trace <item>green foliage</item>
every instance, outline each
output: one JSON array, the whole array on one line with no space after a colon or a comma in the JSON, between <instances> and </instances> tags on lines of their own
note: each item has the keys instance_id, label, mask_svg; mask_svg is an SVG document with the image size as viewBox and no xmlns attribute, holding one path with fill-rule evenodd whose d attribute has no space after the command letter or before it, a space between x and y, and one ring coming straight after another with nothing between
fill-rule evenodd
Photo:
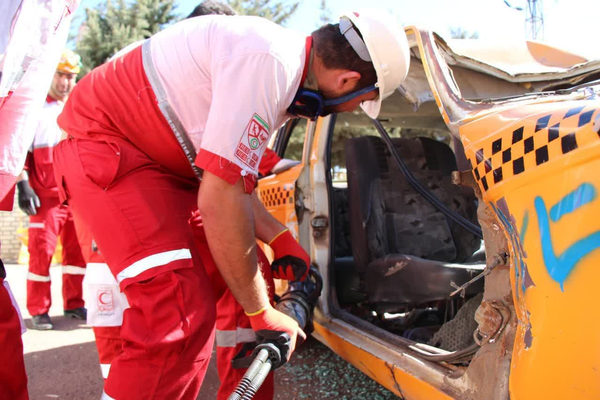
<instances>
[{"instance_id":1,"label":"green foliage","mask_svg":"<svg viewBox=\"0 0 600 400\"><path fill-rule=\"evenodd\" d=\"M284 154L284 158L298 161L302 161L302 155L304 144L306 130L307 124L305 119L300 119L298 124L294 128L291 134L287 145Z\"/></svg>"},{"instance_id":2,"label":"green foliage","mask_svg":"<svg viewBox=\"0 0 600 400\"><path fill-rule=\"evenodd\" d=\"M345 158L345 141L352 138L367 136L379 136L379 135L375 127L369 126L354 126L340 123L336 123L334 130L334 134L331 145L331 164L333 168L340 168L345 169L346 165Z\"/></svg>"},{"instance_id":3,"label":"green foliage","mask_svg":"<svg viewBox=\"0 0 600 400\"><path fill-rule=\"evenodd\" d=\"M377 130L374 126L356 126L344 124L337 122L334 131L331 148L331 164L334 170L345 170L346 166L345 153L345 141L353 138L365 136L372 136L381 137ZM388 135L392 138L409 138L426 137L449 144L449 136L434 130L396 127L390 127L386 127Z\"/></svg>"},{"instance_id":4,"label":"green foliage","mask_svg":"<svg viewBox=\"0 0 600 400\"><path fill-rule=\"evenodd\" d=\"M176 22L178 16L174 12L174 0L137 0L134 6L138 6L139 8L138 12L142 19L146 21L147 25L146 32L144 32L144 37L146 38L159 31L172 22Z\"/></svg>"},{"instance_id":5,"label":"green foliage","mask_svg":"<svg viewBox=\"0 0 600 400\"><path fill-rule=\"evenodd\" d=\"M97 66L105 62L119 50L134 42L147 38L159 31L166 25L178 19L174 12L174 0L138 0L133 3L129 3L124 0L107 0L93 9L86 9L86 18L82 26L79 39L76 44L76 52L82 57L83 65L81 77Z\"/></svg>"},{"instance_id":6,"label":"green foliage","mask_svg":"<svg viewBox=\"0 0 600 400\"><path fill-rule=\"evenodd\" d=\"M319 28L324 25L331 23L332 19L331 16L331 12L329 8L327 7L326 0L321 0L320 9L319 21L319 25L318 28Z\"/></svg>"},{"instance_id":7,"label":"green foliage","mask_svg":"<svg viewBox=\"0 0 600 400\"><path fill-rule=\"evenodd\" d=\"M147 38L159 31L169 24L177 21L178 17L174 12L174 6L175 0L105 0L95 8L86 9L86 16L81 28L76 45L76 52L81 55L83 64L81 77L94 68L104 63L117 52L131 43ZM256 15L266 18L283 25L297 9L299 2L291 3L287 1L269 0L226 0L240 15Z\"/></svg>"},{"instance_id":8,"label":"green foliage","mask_svg":"<svg viewBox=\"0 0 600 400\"><path fill-rule=\"evenodd\" d=\"M271 0L228 0L228 4L240 15L253 15L266 18L280 25L284 25L291 16L298 8L299 2L291 3L287 4L283 1Z\"/></svg>"},{"instance_id":9,"label":"green foliage","mask_svg":"<svg viewBox=\"0 0 600 400\"><path fill-rule=\"evenodd\" d=\"M380 135L375 127L371 125L351 125L347 122L342 120L338 120L335 126L331 146L331 164L334 181L346 181L346 174L345 142L350 139L365 136L371 136L380 137ZM409 138L426 137L449 144L450 138L448 134L434 130L418 128L405 128L394 126L386 126L387 132L391 138ZM283 155L284 158L294 160L301 161L304 144L307 125L305 120L302 118L294 128L291 134Z\"/></svg>"},{"instance_id":10,"label":"green foliage","mask_svg":"<svg viewBox=\"0 0 600 400\"><path fill-rule=\"evenodd\" d=\"M472 33L459 27L457 28L450 28L451 38L454 39L477 39L479 38L479 34L477 31Z\"/></svg>"}]
</instances>

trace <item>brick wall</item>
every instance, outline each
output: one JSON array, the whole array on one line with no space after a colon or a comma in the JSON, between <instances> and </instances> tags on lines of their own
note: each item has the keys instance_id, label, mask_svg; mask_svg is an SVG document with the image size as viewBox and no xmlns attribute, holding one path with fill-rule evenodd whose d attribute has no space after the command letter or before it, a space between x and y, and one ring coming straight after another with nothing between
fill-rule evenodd
<instances>
[{"instance_id":1,"label":"brick wall","mask_svg":"<svg viewBox=\"0 0 600 400\"><path fill-rule=\"evenodd\" d=\"M17 230L20 228L27 228L29 224L29 217L19 209L15 192L15 201L14 210L11 212L0 212L0 256L5 263L17 263L19 252L21 246L21 242L17 235Z\"/></svg>"}]
</instances>

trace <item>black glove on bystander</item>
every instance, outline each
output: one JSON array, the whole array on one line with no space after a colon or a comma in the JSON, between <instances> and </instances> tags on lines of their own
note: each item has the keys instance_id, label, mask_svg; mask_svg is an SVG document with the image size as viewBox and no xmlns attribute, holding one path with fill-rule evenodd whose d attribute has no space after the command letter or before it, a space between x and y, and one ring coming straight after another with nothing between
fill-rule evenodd
<instances>
[{"instance_id":1,"label":"black glove on bystander","mask_svg":"<svg viewBox=\"0 0 600 400\"><path fill-rule=\"evenodd\" d=\"M28 180L23 180L17 183L18 191L18 201L20 209L28 215L37 215L37 208L41 206L39 198L31 187Z\"/></svg>"}]
</instances>

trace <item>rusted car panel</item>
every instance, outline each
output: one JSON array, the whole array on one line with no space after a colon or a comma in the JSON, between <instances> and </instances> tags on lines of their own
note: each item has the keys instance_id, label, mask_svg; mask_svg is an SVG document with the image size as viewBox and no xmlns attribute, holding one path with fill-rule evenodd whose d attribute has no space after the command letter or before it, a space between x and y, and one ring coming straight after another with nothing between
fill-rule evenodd
<instances>
[{"instance_id":1,"label":"rusted car panel","mask_svg":"<svg viewBox=\"0 0 600 400\"><path fill-rule=\"evenodd\" d=\"M600 205L597 200L597 188L600 182L597 172L600 167L600 100L592 99L585 101L532 104L475 121L462 127L460 132L469 142L465 149L486 202L490 204L509 240L512 263L511 283L519 322L513 355L510 378L512 398L600 398L600 392L600 353L596 339L589 340L597 334L599 313L593 306L595 295L593 287L600 277L597 266L600 259L600 222L597 216ZM498 132L492 135L481 134L489 131Z\"/></svg>"},{"instance_id":2,"label":"rusted car panel","mask_svg":"<svg viewBox=\"0 0 600 400\"><path fill-rule=\"evenodd\" d=\"M598 181L597 169L600 161L600 101L596 96L597 88L590 87L564 94L543 95L486 105L477 112L491 114L474 118L464 111L467 107L454 111L449 126L460 127L459 132L484 201L491 206L508 240L511 257L511 281L515 306L519 321L511 363L510 384L510 398L600 398L599 372L600 354L596 341L588 341L600 327L597 321L600 316L596 310L585 306L594 302L592 284L598 279L600 272L595 267L600 257L600 221L597 216L599 206L596 201ZM595 62L559 77L575 83L598 70ZM447 98L443 108L452 103ZM574 72L586 70L581 76ZM556 368L560 365L574 368Z\"/></svg>"},{"instance_id":3,"label":"rusted car panel","mask_svg":"<svg viewBox=\"0 0 600 400\"><path fill-rule=\"evenodd\" d=\"M509 71L455 52L437 35L410 27L406 31L412 54L410 75L397 93L384 102L380 118L389 129L422 132L450 144L455 152L458 171L453 173L453 182L468 187L479 199L477 216L485 244L485 285L480 296L456 300L470 284L448 286L448 301L425 306L446 308L450 303L462 307L453 313L458 321L461 310L472 309L471 324L475 344L466 349L446 350L410 336L427 329L441 332L455 320L444 320L441 328L428 325L407 325L398 332L386 325L384 313L362 293L343 294L346 283L359 291L365 288L352 282L354 268L346 269L349 277L340 284L340 266L357 262L340 254L340 210L347 215L342 195L346 186L335 187L332 143L344 126L364 127L369 121L360 113L327 117L307 124L302 163L290 171L259 181L259 194L271 212L286 225L294 227L300 241L323 274L324 288L315 317L315 337L342 357L400 397L411 399L456 398L467 399L600 398L600 345L596 343L600 313L593 307L594 285L600 274L596 266L600 260L600 205L597 199L600 164L600 101L593 80L600 75L600 63L571 57L568 64L532 66L520 73L517 66ZM434 276L422 276L424 285Z\"/></svg>"},{"instance_id":4,"label":"rusted car panel","mask_svg":"<svg viewBox=\"0 0 600 400\"><path fill-rule=\"evenodd\" d=\"M430 370L418 368L423 363L416 356L408 353L393 354L385 344L376 342L374 338L368 338L362 333L352 333L353 327L340 324L331 324L322 320L321 323L316 323L313 335L333 350L338 355L400 397L410 399L451 399L452 397L441 390L445 371L433 368ZM414 371L420 369L424 376L415 375ZM433 384L429 383L434 376L439 380ZM369 345L365 346L366 341L370 341Z\"/></svg>"}]
</instances>

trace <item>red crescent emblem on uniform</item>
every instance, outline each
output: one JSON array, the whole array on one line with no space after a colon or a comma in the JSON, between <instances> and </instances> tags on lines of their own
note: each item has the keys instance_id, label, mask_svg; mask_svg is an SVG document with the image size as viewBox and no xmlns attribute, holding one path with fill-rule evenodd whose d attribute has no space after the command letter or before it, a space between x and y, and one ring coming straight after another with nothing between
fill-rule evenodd
<instances>
[{"instance_id":1,"label":"red crescent emblem on uniform","mask_svg":"<svg viewBox=\"0 0 600 400\"><path fill-rule=\"evenodd\" d=\"M109 292L103 292L99 294L98 299L99 303L104 305L109 304L111 303L112 299ZM108 301L106 301L102 298L106 295L109 295L109 297Z\"/></svg>"}]
</instances>

